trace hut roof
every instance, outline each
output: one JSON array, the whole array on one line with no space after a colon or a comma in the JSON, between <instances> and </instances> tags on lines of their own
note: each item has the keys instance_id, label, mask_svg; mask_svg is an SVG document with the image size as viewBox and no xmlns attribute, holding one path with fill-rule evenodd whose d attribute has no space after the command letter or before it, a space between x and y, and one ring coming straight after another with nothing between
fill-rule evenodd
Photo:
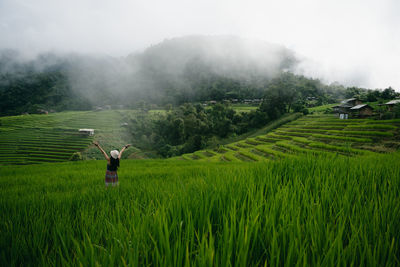
<instances>
[{"instance_id":1,"label":"hut roof","mask_svg":"<svg viewBox=\"0 0 400 267\"><path fill-rule=\"evenodd\" d=\"M349 109L354 110L358 110L369 107L370 108L372 109L372 107L367 104L359 104L361 105L357 105Z\"/></svg>"},{"instance_id":2,"label":"hut roof","mask_svg":"<svg viewBox=\"0 0 400 267\"><path fill-rule=\"evenodd\" d=\"M339 105L339 107L344 108L349 108L353 107L353 105L347 104L346 103L344 104Z\"/></svg>"},{"instance_id":3,"label":"hut roof","mask_svg":"<svg viewBox=\"0 0 400 267\"><path fill-rule=\"evenodd\" d=\"M357 98L349 98L351 99L346 99L342 101L340 102L344 104L345 104L349 102L357 100Z\"/></svg>"},{"instance_id":4,"label":"hut roof","mask_svg":"<svg viewBox=\"0 0 400 267\"><path fill-rule=\"evenodd\" d=\"M395 99L397 100L392 100L384 104L388 105L391 105L400 104L400 99Z\"/></svg>"}]
</instances>

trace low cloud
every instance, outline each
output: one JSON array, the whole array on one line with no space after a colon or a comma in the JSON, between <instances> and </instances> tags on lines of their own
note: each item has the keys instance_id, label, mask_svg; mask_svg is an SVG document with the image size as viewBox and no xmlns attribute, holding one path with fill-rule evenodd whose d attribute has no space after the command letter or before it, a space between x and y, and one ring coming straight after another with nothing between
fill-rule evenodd
<instances>
[{"instance_id":1,"label":"low cloud","mask_svg":"<svg viewBox=\"0 0 400 267\"><path fill-rule=\"evenodd\" d=\"M400 91L400 79L398 75L400 52L400 18L397 14L400 10L400 2L395 0L356 0L352 1L340 0L319 1L315 0L296 1L292 0L270 1L253 0L249 2L235 0L210 1L159 0L139 1L118 0L114 1L75 0L65 1L39 0L35 1L21 0L2 0L0 4L0 34L2 38L0 49L10 48L19 50L26 56L32 58L38 53L51 51L67 53L102 54L118 57L127 55L158 43L164 39L189 35L233 35L262 40L284 45L307 59L302 68L304 73L329 81L336 81L349 85L377 88L384 88L390 85Z\"/></svg>"}]
</instances>

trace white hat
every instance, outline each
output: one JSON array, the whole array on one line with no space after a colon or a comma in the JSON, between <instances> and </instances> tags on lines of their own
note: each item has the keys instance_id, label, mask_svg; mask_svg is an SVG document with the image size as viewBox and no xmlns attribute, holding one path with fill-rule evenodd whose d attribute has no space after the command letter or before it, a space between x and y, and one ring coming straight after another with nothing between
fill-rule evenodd
<instances>
[{"instance_id":1,"label":"white hat","mask_svg":"<svg viewBox=\"0 0 400 267\"><path fill-rule=\"evenodd\" d=\"M112 150L110 153L113 158L116 159L118 158L119 154L118 150Z\"/></svg>"}]
</instances>

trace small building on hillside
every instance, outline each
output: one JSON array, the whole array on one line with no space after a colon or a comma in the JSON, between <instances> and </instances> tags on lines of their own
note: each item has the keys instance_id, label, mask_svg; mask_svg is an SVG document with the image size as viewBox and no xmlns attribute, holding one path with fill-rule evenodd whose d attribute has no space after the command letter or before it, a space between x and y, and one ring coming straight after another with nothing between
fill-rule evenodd
<instances>
[{"instance_id":1,"label":"small building on hillside","mask_svg":"<svg viewBox=\"0 0 400 267\"><path fill-rule=\"evenodd\" d=\"M332 107L334 112L337 113L337 114L340 119L348 119L350 113L350 109L354 106L347 104L343 104L339 105Z\"/></svg>"},{"instance_id":2,"label":"small building on hillside","mask_svg":"<svg viewBox=\"0 0 400 267\"><path fill-rule=\"evenodd\" d=\"M335 113L337 113L338 117L341 119L348 119L349 115L349 114L353 114L354 111L350 109L352 109L352 108L362 104L362 103L363 102L356 98L352 98L348 99L342 100L340 105L334 106L332 108Z\"/></svg>"},{"instance_id":3,"label":"small building on hillside","mask_svg":"<svg viewBox=\"0 0 400 267\"><path fill-rule=\"evenodd\" d=\"M79 129L79 133L83 135L92 136L94 135L94 129Z\"/></svg>"},{"instance_id":4,"label":"small building on hillside","mask_svg":"<svg viewBox=\"0 0 400 267\"><path fill-rule=\"evenodd\" d=\"M350 108L354 107L353 106L348 104L342 104L340 105L334 106L332 107L333 111L340 114L341 113L349 113Z\"/></svg>"},{"instance_id":5,"label":"small building on hillside","mask_svg":"<svg viewBox=\"0 0 400 267\"><path fill-rule=\"evenodd\" d=\"M373 108L367 104L359 104L361 105L357 105L351 108L350 107L350 112L351 112L353 116L358 117L365 117L373 115Z\"/></svg>"},{"instance_id":6,"label":"small building on hillside","mask_svg":"<svg viewBox=\"0 0 400 267\"><path fill-rule=\"evenodd\" d=\"M400 105L400 99L394 99L396 100L392 100L384 104L388 107L388 111L393 111L394 106L399 105Z\"/></svg>"}]
</instances>

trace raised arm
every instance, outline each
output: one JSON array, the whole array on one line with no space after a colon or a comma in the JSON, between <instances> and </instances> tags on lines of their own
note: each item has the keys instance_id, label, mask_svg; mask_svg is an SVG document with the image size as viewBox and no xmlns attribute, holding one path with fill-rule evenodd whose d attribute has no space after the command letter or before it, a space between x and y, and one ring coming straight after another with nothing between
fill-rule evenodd
<instances>
[{"instance_id":1,"label":"raised arm","mask_svg":"<svg viewBox=\"0 0 400 267\"><path fill-rule=\"evenodd\" d=\"M97 141L93 143L102 153L107 161L110 161L110 159L106 152L102 149Z\"/></svg>"},{"instance_id":2,"label":"raised arm","mask_svg":"<svg viewBox=\"0 0 400 267\"><path fill-rule=\"evenodd\" d=\"M121 159L122 155L123 152L130 146L132 145L130 144L125 145L122 149L121 149L119 154L118 159Z\"/></svg>"}]
</instances>

